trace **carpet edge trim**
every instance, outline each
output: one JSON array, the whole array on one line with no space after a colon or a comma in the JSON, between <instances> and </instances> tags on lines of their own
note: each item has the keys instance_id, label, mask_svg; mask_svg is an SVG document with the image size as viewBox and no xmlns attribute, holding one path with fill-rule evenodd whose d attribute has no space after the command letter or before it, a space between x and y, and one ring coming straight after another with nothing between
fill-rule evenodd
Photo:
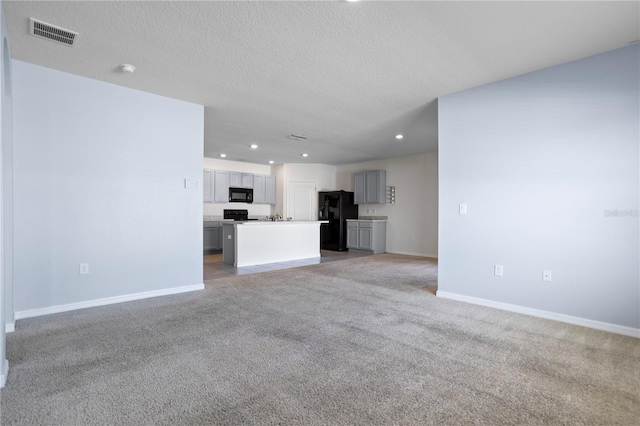
<instances>
[{"instance_id":1,"label":"carpet edge trim","mask_svg":"<svg viewBox=\"0 0 640 426\"><path fill-rule=\"evenodd\" d=\"M406 251L386 251L386 253L391 254L406 255L424 257L433 258L437 259L438 257L437 255L431 254L414 252Z\"/></svg>"},{"instance_id":2,"label":"carpet edge trim","mask_svg":"<svg viewBox=\"0 0 640 426\"><path fill-rule=\"evenodd\" d=\"M15 318L16 320L64 312L87 308L107 305L149 298L182 293L201 290L205 288L204 283L199 284L151 291L91 300L86 301L29 310L15 312Z\"/></svg>"},{"instance_id":3,"label":"carpet edge trim","mask_svg":"<svg viewBox=\"0 0 640 426\"><path fill-rule=\"evenodd\" d=\"M435 295L444 299L449 299L479 305L541 318L554 320L571 324L627 336L631 337L640 338L640 329L609 323L547 311L541 310L500 302L480 298L441 291L438 290Z\"/></svg>"}]
</instances>

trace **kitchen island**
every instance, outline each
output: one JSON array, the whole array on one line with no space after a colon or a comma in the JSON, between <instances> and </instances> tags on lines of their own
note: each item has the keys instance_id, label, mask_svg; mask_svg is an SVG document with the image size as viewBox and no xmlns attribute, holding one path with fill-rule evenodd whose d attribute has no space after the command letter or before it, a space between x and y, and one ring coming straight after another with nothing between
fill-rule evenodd
<instances>
[{"instance_id":1,"label":"kitchen island","mask_svg":"<svg viewBox=\"0 0 640 426\"><path fill-rule=\"evenodd\" d=\"M282 262L320 257L320 224L329 222L325 221L237 221L233 222L223 222L223 262L237 267L241 267Z\"/></svg>"}]
</instances>

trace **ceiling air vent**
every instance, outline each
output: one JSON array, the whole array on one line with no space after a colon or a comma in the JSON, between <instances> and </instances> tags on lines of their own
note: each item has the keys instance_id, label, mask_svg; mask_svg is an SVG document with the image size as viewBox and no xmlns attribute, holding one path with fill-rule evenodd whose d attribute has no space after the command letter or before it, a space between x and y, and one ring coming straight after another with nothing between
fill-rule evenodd
<instances>
[{"instance_id":1,"label":"ceiling air vent","mask_svg":"<svg viewBox=\"0 0 640 426\"><path fill-rule=\"evenodd\" d=\"M294 134L290 134L292 135L287 136L287 140L288 139L300 141L308 140L307 139L307 137L302 135Z\"/></svg>"},{"instance_id":2,"label":"ceiling air vent","mask_svg":"<svg viewBox=\"0 0 640 426\"><path fill-rule=\"evenodd\" d=\"M79 33L72 31L30 18L30 34L70 46L73 46Z\"/></svg>"}]
</instances>

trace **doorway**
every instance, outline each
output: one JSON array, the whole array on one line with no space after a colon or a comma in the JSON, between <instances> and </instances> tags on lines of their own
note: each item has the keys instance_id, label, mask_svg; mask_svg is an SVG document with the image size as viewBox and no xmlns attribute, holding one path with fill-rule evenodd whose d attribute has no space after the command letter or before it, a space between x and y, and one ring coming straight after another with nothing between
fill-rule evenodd
<instances>
[{"instance_id":1,"label":"doorway","mask_svg":"<svg viewBox=\"0 0 640 426\"><path fill-rule=\"evenodd\" d=\"M287 189L287 212L286 217L293 220L308 221L318 219L317 206L317 181L289 181Z\"/></svg>"}]
</instances>

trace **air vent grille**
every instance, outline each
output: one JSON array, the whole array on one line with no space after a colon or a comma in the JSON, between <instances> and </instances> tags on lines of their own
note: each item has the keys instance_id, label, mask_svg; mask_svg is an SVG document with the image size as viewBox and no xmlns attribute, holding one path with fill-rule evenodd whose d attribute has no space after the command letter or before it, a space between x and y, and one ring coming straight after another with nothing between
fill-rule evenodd
<instances>
[{"instance_id":1,"label":"air vent grille","mask_svg":"<svg viewBox=\"0 0 640 426\"><path fill-rule=\"evenodd\" d=\"M287 138L293 140L302 141L307 140L307 137L302 135L294 134L292 134L287 137Z\"/></svg>"},{"instance_id":2,"label":"air vent grille","mask_svg":"<svg viewBox=\"0 0 640 426\"><path fill-rule=\"evenodd\" d=\"M30 19L30 32L32 35L48 39L69 46L73 46L77 39L78 33L70 30L59 27L31 18Z\"/></svg>"}]
</instances>

